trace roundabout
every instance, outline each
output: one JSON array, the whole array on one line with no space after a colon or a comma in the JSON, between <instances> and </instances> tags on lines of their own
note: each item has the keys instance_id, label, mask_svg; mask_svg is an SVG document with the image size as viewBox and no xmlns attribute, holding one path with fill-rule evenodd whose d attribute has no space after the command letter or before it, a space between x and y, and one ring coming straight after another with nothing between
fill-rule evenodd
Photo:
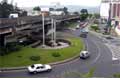
<instances>
[{"instance_id":1,"label":"roundabout","mask_svg":"<svg viewBox=\"0 0 120 78\"><path fill-rule=\"evenodd\" d=\"M35 48L49 49L63 49L71 46L71 42L69 40L61 39L57 39L55 44L54 41L48 41L44 47L43 47L39 45Z\"/></svg>"},{"instance_id":2,"label":"roundabout","mask_svg":"<svg viewBox=\"0 0 120 78\"><path fill-rule=\"evenodd\" d=\"M38 77L45 78L43 77L47 78L45 77L50 78L55 78L59 77L65 73L68 72L75 72L84 73L88 72L91 68L95 68L95 71L94 76L97 77L107 77L112 73L110 72L114 72L114 67L111 67L112 63L111 64L112 60L112 57L108 48L106 48L106 46L101 43L103 41L101 40L95 36L91 34L90 35L89 33L87 38L83 38L83 40L86 46L88 51L92 53L91 54L90 58L86 60L82 60L79 58L77 58L73 60L62 64L55 65L51 66L53 67L53 71L49 73L44 73L33 75L29 75L27 72L27 70L18 70L16 73L16 70L14 71L3 72L1 76L1 77L6 78L10 77L14 78L18 78L20 77L25 78L29 77L27 78L34 78ZM78 30L74 32L72 32L76 35L79 35L74 33L78 33L80 31ZM73 44L75 45L78 43ZM74 51L73 48L72 51ZM79 37L78 40L80 39ZM79 45L78 47L80 47ZM105 73L106 72L108 73Z\"/></svg>"},{"instance_id":3,"label":"roundabout","mask_svg":"<svg viewBox=\"0 0 120 78\"><path fill-rule=\"evenodd\" d=\"M0 63L1 64L0 66L3 68L15 67L28 66L28 65L40 63L45 64L57 62L67 60L65 59L69 59L77 55L79 55L80 51L82 50L84 46L82 41L78 38L69 38L67 39L68 38L64 39L68 41L66 42L71 42L69 43L70 45L64 43L64 45L65 46L60 47L62 46L56 47L58 48L54 47L56 48L52 47L47 47L43 49L44 48L34 48L27 46L28 47L23 47L20 51L9 54L4 56L0 56L4 62L2 63ZM60 40L58 41L63 41L61 40ZM61 43L62 45L63 45L63 43Z\"/></svg>"}]
</instances>

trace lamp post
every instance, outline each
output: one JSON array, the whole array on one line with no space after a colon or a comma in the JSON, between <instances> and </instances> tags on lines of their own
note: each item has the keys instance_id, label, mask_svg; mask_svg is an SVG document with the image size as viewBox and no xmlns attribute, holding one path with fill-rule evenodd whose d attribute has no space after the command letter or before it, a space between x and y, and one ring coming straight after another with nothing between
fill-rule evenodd
<instances>
[{"instance_id":1,"label":"lamp post","mask_svg":"<svg viewBox=\"0 0 120 78\"><path fill-rule=\"evenodd\" d=\"M56 43L56 20L54 20L54 46L58 45Z\"/></svg>"},{"instance_id":2,"label":"lamp post","mask_svg":"<svg viewBox=\"0 0 120 78\"><path fill-rule=\"evenodd\" d=\"M45 27L44 20L44 13L42 13L42 20L43 32L43 42L42 47L45 47L45 30L44 25Z\"/></svg>"},{"instance_id":3,"label":"lamp post","mask_svg":"<svg viewBox=\"0 0 120 78\"><path fill-rule=\"evenodd\" d=\"M54 30L53 25L54 25L53 22L53 17L51 20L51 30L53 31ZM51 42L55 41L52 39L54 39L53 36L54 35L52 31L51 36Z\"/></svg>"},{"instance_id":4,"label":"lamp post","mask_svg":"<svg viewBox=\"0 0 120 78\"><path fill-rule=\"evenodd\" d=\"M107 26L108 24L107 31L108 32L110 33L111 27L111 7L112 5L111 0L110 0L110 4L109 13L108 21Z\"/></svg>"}]
</instances>

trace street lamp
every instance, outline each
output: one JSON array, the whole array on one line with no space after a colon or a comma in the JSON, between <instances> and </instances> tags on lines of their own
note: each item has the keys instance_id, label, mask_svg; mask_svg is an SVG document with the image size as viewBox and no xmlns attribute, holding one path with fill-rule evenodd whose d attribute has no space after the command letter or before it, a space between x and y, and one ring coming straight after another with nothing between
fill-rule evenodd
<instances>
[{"instance_id":1,"label":"street lamp","mask_svg":"<svg viewBox=\"0 0 120 78\"><path fill-rule=\"evenodd\" d=\"M45 30L44 25L45 27L44 20L45 20L44 17L44 13L42 13L42 20L43 32L43 42L42 47L45 47Z\"/></svg>"},{"instance_id":2,"label":"street lamp","mask_svg":"<svg viewBox=\"0 0 120 78\"><path fill-rule=\"evenodd\" d=\"M109 13L108 21L107 26L108 24L107 31L108 32L110 33L111 25L111 11L112 5L111 0L110 0L110 4Z\"/></svg>"},{"instance_id":3,"label":"street lamp","mask_svg":"<svg viewBox=\"0 0 120 78\"><path fill-rule=\"evenodd\" d=\"M54 40L53 36L54 38L54 21L52 17L51 22L51 31L52 29L51 38L51 42L55 41Z\"/></svg>"},{"instance_id":4,"label":"street lamp","mask_svg":"<svg viewBox=\"0 0 120 78\"><path fill-rule=\"evenodd\" d=\"M56 20L54 20L54 46L58 45L56 43Z\"/></svg>"}]
</instances>

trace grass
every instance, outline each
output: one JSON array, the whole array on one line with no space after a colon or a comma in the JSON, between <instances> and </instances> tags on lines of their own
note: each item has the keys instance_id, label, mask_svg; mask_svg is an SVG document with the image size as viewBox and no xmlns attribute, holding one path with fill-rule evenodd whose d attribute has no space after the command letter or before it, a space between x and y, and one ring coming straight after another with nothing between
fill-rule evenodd
<instances>
[{"instance_id":1,"label":"grass","mask_svg":"<svg viewBox=\"0 0 120 78\"><path fill-rule=\"evenodd\" d=\"M120 78L120 73L116 73L118 74L114 74L113 77L116 78Z\"/></svg>"},{"instance_id":2,"label":"grass","mask_svg":"<svg viewBox=\"0 0 120 78\"><path fill-rule=\"evenodd\" d=\"M25 66L30 65L36 63L42 63L44 64L54 62L60 61L73 57L78 54L79 54L79 53L83 48L83 42L78 38L70 38L67 40L71 41L72 45L71 43L71 46L63 49L53 50L48 50L35 48L27 47L21 48L23 49L17 52L12 53L8 55L2 56L0 56L0 62L1 60L0 67L14 67ZM40 56L40 60L36 61L31 61L30 58L32 56ZM61 56L59 57L53 57L52 54L53 53L55 52L59 52Z\"/></svg>"},{"instance_id":3,"label":"grass","mask_svg":"<svg viewBox=\"0 0 120 78\"><path fill-rule=\"evenodd\" d=\"M93 30L97 32L99 32L100 29L99 28L97 24L93 24L91 27L91 30Z\"/></svg>"},{"instance_id":4,"label":"grass","mask_svg":"<svg viewBox=\"0 0 120 78\"><path fill-rule=\"evenodd\" d=\"M71 28L77 28L75 27L79 24L75 22L72 22L66 25L69 26Z\"/></svg>"}]
</instances>

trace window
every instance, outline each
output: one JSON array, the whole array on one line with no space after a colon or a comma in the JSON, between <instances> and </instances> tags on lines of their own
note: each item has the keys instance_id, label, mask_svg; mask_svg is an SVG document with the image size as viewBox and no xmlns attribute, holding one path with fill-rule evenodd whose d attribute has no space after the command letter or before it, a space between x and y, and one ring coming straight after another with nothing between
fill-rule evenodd
<instances>
[{"instance_id":1,"label":"window","mask_svg":"<svg viewBox=\"0 0 120 78\"><path fill-rule=\"evenodd\" d=\"M41 68L44 68L44 66L41 66Z\"/></svg>"},{"instance_id":2,"label":"window","mask_svg":"<svg viewBox=\"0 0 120 78\"><path fill-rule=\"evenodd\" d=\"M34 65L31 65L31 68L34 68Z\"/></svg>"},{"instance_id":3,"label":"window","mask_svg":"<svg viewBox=\"0 0 120 78\"><path fill-rule=\"evenodd\" d=\"M40 69L40 67L35 68L38 69Z\"/></svg>"}]
</instances>

